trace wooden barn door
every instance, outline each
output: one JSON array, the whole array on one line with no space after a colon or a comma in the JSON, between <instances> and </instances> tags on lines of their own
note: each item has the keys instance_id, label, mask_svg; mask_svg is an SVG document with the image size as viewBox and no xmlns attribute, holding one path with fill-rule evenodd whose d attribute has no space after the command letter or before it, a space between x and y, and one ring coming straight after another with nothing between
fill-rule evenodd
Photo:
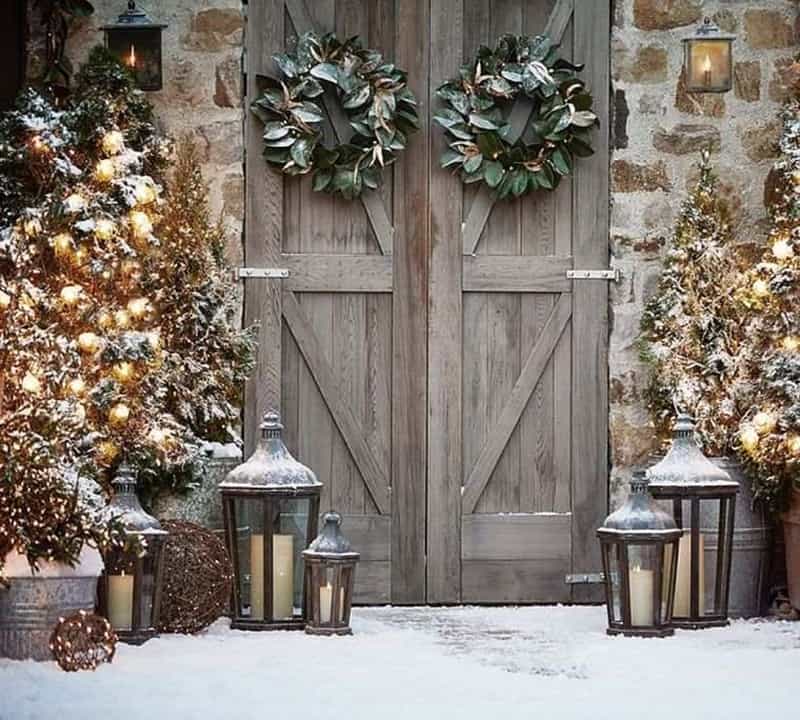
<instances>
[{"instance_id":1,"label":"wooden barn door","mask_svg":"<svg viewBox=\"0 0 800 720\"><path fill-rule=\"evenodd\" d=\"M596 589L568 585L567 574L599 571L600 563L594 531L602 519L607 505L607 281L568 279L567 270L607 268L609 3L563 0L441 0L431 3L431 92L482 44L491 44L502 33L548 34L562 44L563 54L587 65L583 75L594 94L596 110L604 125L594 139L597 155L578 162L575 178L562 183L556 192L495 203L489 192L462 186L459 179L436 169L431 176L431 245L429 293L429 349L428 600L432 602L548 602L592 599ZM529 107L520 100L510 115L510 124L521 134L529 117ZM443 143L441 133L433 133L434 155L439 156Z\"/></svg>"},{"instance_id":2,"label":"wooden barn door","mask_svg":"<svg viewBox=\"0 0 800 720\"><path fill-rule=\"evenodd\" d=\"M384 173L384 189L350 203L312 192L309 179L284 179L261 159L261 126L253 116L246 119L246 163L245 322L259 322L260 351L257 369L246 390L245 437L248 452L253 446L259 417L268 408L281 407L288 447L325 482L322 508L334 507L345 515L345 530L363 556L357 574L356 601L378 603L539 602L595 599L590 588L565 584L565 575L600 570L594 533L607 505L607 283L602 280L571 281L566 271L607 267L609 3L565 0L249 0L246 67L248 102L258 95L258 75L276 75L272 58L295 32L335 30L340 37L357 34L403 68L418 99L422 127L394 167ZM437 164L444 142L440 129L430 127L437 87L483 44L504 32L536 34L545 30L562 37L565 53L583 61L603 127L596 135L597 155L580 163L575 177L554 193L494 204L489 194L468 188ZM333 102L326 139L349 133ZM525 123L525 107L514 110L514 123Z\"/></svg>"}]
</instances>

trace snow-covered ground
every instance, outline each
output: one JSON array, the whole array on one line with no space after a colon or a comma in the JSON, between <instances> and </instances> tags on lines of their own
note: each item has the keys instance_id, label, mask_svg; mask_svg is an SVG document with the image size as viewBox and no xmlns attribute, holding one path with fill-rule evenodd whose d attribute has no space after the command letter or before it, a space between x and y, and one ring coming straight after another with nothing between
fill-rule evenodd
<instances>
[{"instance_id":1,"label":"snow-covered ground","mask_svg":"<svg viewBox=\"0 0 800 720\"><path fill-rule=\"evenodd\" d=\"M230 631L222 621L197 637L172 636L155 639L140 648L120 645L114 661L92 673L65 674L53 663L0 661L0 720L195 720L266 720L295 717L307 720L427 720L520 718L543 720L578 719L711 720L797 716L800 669L800 623L737 621L728 628L678 634L663 640L611 638L604 635L605 609L594 607L464 608L373 608L354 611L354 637L319 638L297 633L251 633Z\"/></svg>"}]
</instances>

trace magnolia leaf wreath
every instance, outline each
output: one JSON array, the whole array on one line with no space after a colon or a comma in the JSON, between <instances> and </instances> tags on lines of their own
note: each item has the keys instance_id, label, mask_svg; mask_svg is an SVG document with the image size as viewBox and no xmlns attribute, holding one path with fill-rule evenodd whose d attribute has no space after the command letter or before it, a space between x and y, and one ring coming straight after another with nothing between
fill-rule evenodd
<instances>
[{"instance_id":1,"label":"magnolia leaf wreath","mask_svg":"<svg viewBox=\"0 0 800 720\"><path fill-rule=\"evenodd\" d=\"M447 131L449 147L441 157L441 167L459 170L464 183L484 182L501 198L520 196L537 189L554 190L562 177L570 174L576 157L585 157L593 153L589 138L590 129L599 122L592 110L592 96L575 74L584 68L558 56L558 45L545 35L535 37L504 35L498 39L495 49L481 45L475 58L460 68L459 77L449 80L438 88L437 95L449 105L433 117ZM520 97L527 97L532 103L531 119L518 139L514 137L508 119L511 105Z\"/></svg>"},{"instance_id":2,"label":"magnolia leaf wreath","mask_svg":"<svg viewBox=\"0 0 800 720\"><path fill-rule=\"evenodd\" d=\"M265 90L253 103L252 110L264 123L264 157L287 175L313 174L313 190L340 194L349 199L356 197L366 188L375 190L380 185L382 168L394 162L398 153L406 148L408 136L419 127L415 96L408 88L406 73L385 61L377 50L363 48L357 35L341 43L333 33L320 36L309 31L300 37L292 51L273 56L283 77ZM351 139L329 148L323 144L323 109L318 100L326 92L338 100L353 132Z\"/></svg>"}]
</instances>

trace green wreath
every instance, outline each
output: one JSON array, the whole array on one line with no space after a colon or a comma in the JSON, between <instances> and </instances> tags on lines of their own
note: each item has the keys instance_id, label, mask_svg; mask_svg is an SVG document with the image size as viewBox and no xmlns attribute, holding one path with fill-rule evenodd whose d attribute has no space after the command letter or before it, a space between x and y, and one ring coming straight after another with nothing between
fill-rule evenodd
<instances>
[{"instance_id":1,"label":"green wreath","mask_svg":"<svg viewBox=\"0 0 800 720\"><path fill-rule=\"evenodd\" d=\"M267 88L253 104L252 109L264 122L264 158L287 175L313 174L313 190L340 194L349 199L356 197L366 188L375 189L380 186L382 168L392 163L407 144L407 137L419 127L415 96L408 88L406 73L385 61L377 50L362 48L359 37L352 37L341 43L333 33L322 36L309 32L300 36L293 51L273 56L282 78ZM323 144L322 124L324 115L321 105L316 101L327 89L335 93L354 133L349 140L328 148Z\"/></svg>"},{"instance_id":2,"label":"green wreath","mask_svg":"<svg viewBox=\"0 0 800 720\"><path fill-rule=\"evenodd\" d=\"M592 96L575 74L584 68L557 56L558 47L547 35L535 37L504 35L498 39L495 49L481 45L475 59L460 68L460 76L446 82L438 88L437 95L449 105L433 116L449 137L449 148L441 157L441 167L459 170L464 183L484 182L501 198L523 195L534 190L554 190L562 177L571 174L575 158L593 154L588 133L599 122L592 110ZM507 108L522 94L533 100L532 117L519 139L511 137Z\"/></svg>"}]
</instances>

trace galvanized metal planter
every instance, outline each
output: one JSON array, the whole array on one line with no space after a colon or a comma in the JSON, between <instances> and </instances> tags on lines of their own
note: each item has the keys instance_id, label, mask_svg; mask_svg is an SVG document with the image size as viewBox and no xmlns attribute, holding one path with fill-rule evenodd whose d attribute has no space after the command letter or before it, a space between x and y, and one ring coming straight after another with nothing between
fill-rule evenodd
<instances>
[{"instance_id":1,"label":"galvanized metal planter","mask_svg":"<svg viewBox=\"0 0 800 720\"><path fill-rule=\"evenodd\" d=\"M50 635L59 618L81 609L94 612L97 583L96 573L85 577L53 577L11 578L9 589L0 589L0 656L15 659L52 660L49 646Z\"/></svg>"}]
</instances>

